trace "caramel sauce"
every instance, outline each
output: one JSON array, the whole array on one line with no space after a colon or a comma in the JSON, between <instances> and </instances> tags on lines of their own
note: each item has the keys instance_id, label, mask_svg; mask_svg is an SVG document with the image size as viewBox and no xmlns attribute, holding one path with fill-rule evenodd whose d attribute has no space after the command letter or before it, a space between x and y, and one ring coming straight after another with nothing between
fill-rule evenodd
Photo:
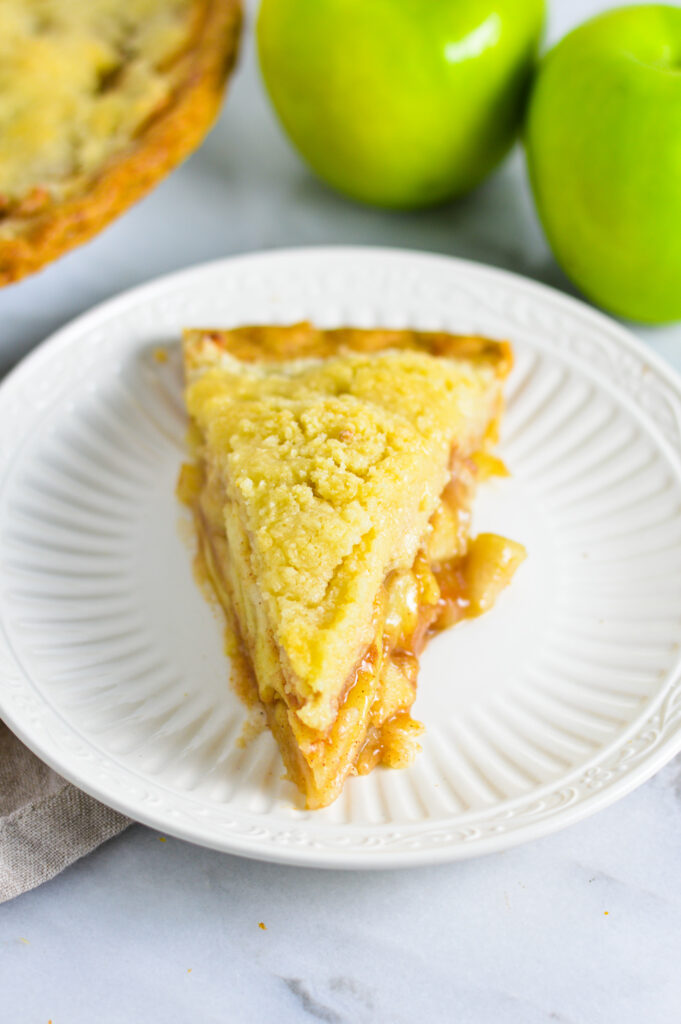
<instances>
[{"instance_id":1,"label":"caramel sauce","mask_svg":"<svg viewBox=\"0 0 681 1024\"><path fill-rule=\"evenodd\" d=\"M432 621L429 635L439 632L456 624L467 617L470 604L467 594L467 587L465 573L465 558L457 558L444 563L436 567L434 571L440 591L440 595L437 612Z\"/></svg>"},{"instance_id":2,"label":"caramel sauce","mask_svg":"<svg viewBox=\"0 0 681 1024\"><path fill-rule=\"evenodd\" d=\"M476 468L478 481L483 481L493 477L506 477L510 476L509 471L502 459L491 453L483 450L473 454L472 459Z\"/></svg>"},{"instance_id":3,"label":"caramel sauce","mask_svg":"<svg viewBox=\"0 0 681 1024\"><path fill-rule=\"evenodd\" d=\"M356 773L364 776L380 764L395 768L407 766L419 748L415 740L424 730L423 725L412 718L407 710L396 714L384 722L380 728L371 726L367 733L367 737L356 762Z\"/></svg>"}]
</instances>

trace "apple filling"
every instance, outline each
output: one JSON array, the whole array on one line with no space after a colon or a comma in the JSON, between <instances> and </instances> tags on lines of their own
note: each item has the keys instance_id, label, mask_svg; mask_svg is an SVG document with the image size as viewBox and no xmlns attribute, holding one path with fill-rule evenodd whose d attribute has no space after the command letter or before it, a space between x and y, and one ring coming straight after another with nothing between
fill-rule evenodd
<instances>
[{"instance_id":1,"label":"apple filling","mask_svg":"<svg viewBox=\"0 0 681 1024\"><path fill-rule=\"evenodd\" d=\"M305 796L308 808L325 807L337 797L348 774L366 774L379 764L402 768L415 757L422 727L409 713L415 698L419 655L430 637L445 627L489 609L526 554L520 544L485 533L469 541L470 507L477 479L491 468L479 468L476 459L453 458L451 475L411 569L389 571L375 599L371 641L359 657L339 697L334 721L324 732L312 728L300 719L301 693L287 680L283 656L268 627L260 597L252 582L249 542L236 516L229 516L229 502L217 472L206 462L184 467L178 486L179 497L193 508L202 564L224 612L239 655L233 660L235 689L251 702L260 701L282 753L288 774Z\"/></svg>"}]
</instances>

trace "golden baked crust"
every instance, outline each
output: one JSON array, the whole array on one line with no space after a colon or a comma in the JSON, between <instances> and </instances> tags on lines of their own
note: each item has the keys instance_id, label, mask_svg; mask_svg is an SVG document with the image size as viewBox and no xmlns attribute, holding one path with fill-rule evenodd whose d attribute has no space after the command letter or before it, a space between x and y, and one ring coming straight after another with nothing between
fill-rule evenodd
<instances>
[{"instance_id":1,"label":"golden baked crust","mask_svg":"<svg viewBox=\"0 0 681 1024\"><path fill-rule=\"evenodd\" d=\"M510 343L473 335L457 335L447 332L423 331L381 328L377 329L348 328L320 329L305 320L291 325L252 325L229 329L193 328L184 331L184 351L185 365L189 373L203 366L214 364L225 351L243 362L273 362L310 358L323 358L348 352L375 353L387 350L402 350L421 351L430 355L474 361L477 366L490 365L499 378L506 377L512 367L513 357Z\"/></svg>"},{"instance_id":2,"label":"golden baked crust","mask_svg":"<svg viewBox=\"0 0 681 1024\"><path fill-rule=\"evenodd\" d=\"M182 38L169 37L169 53L158 55L157 75L167 78L167 90L159 90L158 104L153 108L154 91L150 86L148 99L152 107L128 139L112 152L105 153L102 164L63 179L20 182L21 188L0 194L0 286L16 281L85 241L142 196L197 146L217 113L226 78L234 65L237 53L241 19L241 0L179 0L186 8ZM115 90L117 68L103 87ZM17 0L22 17L34 6ZM133 4L120 17L134 17Z\"/></svg>"},{"instance_id":3,"label":"golden baked crust","mask_svg":"<svg viewBox=\"0 0 681 1024\"><path fill-rule=\"evenodd\" d=\"M408 715L414 699L419 654L430 631L486 609L525 554L520 546L488 534L468 544L468 518L478 471L473 457L492 440L500 410L502 381L512 363L509 346L484 339L403 331L320 331L305 323L297 326L185 332L186 404L196 432L198 466L185 468L180 487L194 508L198 535L207 572L240 645L252 690L262 702L290 774L305 794L309 806L324 806L337 796L348 773L369 771L378 761L398 767L412 757L417 726Z\"/></svg>"}]
</instances>

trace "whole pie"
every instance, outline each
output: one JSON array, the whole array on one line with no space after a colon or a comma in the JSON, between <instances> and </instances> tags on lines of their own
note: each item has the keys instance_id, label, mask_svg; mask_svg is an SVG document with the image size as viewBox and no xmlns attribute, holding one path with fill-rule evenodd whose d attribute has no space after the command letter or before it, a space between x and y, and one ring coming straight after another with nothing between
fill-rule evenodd
<instances>
[{"instance_id":1,"label":"whole pie","mask_svg":"<svg viewBox=\"0 0 681 1024\"><path fill-rule=\"evenodd\" d=\"M84 241L141 196L198 145L217 112L225 80L235 61L241 17L240 0L0 0L0 285L15 281Z\"/></svg>"},{"instance_id":2,"label":"whole pie","mask_svg":"<svg viewBox=\"0 0 681 1024\"><path fill-rule=\"evenodd\" d=\"M193 506L202 559L236 642L245 688L263 705L289 774L313 809L334 801L349 774L366 773L379 763L398 768L412 760L421 726L411 718L420 653L432 633L488 608L526 554L522 546L490 533L469 539L470 508L477 479L504 469L491 452L502 407L502 383L512 364L510 346L483 338L411 331L341 329L322 331L306 323L289 326L185 331L186 401L196 459L182 470L178 491Z\"/></svg>"}]
</instances>

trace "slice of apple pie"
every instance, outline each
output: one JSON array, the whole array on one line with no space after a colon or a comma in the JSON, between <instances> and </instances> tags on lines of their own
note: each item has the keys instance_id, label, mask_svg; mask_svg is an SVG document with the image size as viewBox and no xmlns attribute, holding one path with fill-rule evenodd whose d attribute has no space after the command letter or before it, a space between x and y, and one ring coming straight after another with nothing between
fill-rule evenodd
<instances>
[{"instance_id":1,"label":"slice of apple pie","mask_svg":"<svg viewBox=\"0 0 681 1024\"><path fill-rule=\"evenodd\" d=\"M421 649L432 632L487 609L525 555L522 546L488 533L469 540L470 509L475 485L480 476L504 470L491 451L502 406L502 383L513 362L509 345L477 337L409 331L344 329L322 330L303 324L184 332L186 399L197 462L182 469L179 492L193 505L200 549L209 576L240 649L250 689L264 707L288 771L313 809L336 799L348 774L369 772L378 762L398 768L412 760L421 726L410 717Z\"/></svg>"}]
</instances>

